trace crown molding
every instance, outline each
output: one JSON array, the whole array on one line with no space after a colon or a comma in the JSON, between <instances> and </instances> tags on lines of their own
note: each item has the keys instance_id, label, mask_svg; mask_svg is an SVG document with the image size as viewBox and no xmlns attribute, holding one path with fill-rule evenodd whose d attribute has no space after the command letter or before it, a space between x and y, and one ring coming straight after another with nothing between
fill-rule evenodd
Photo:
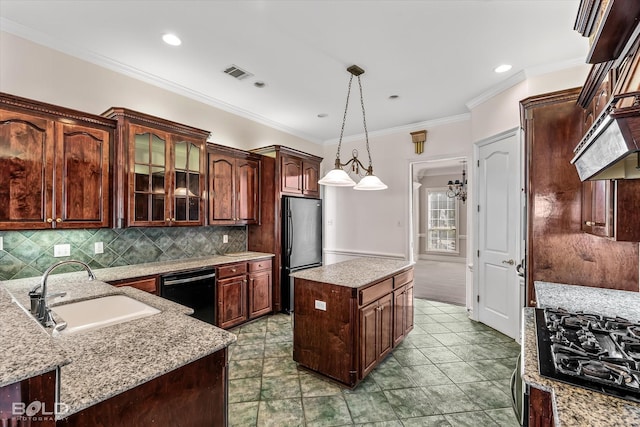
<instances>
[{"instance_id":1,"label":"crown molding","mask_svg":"<svg viewBox=\"0 0 640 427\"><path fill-rule=\"evenodd\" d=\"M502 92L526 80L527 76L526 72L522 70L508 78L495 85L480 95L468 101L465 105L467 109L471 110L481 104L487 101Z\"/></svg>"},{"instance_id":2,"label":"crown molding","mask_svg":"<svg viewBox=\"0 0 640 427\"><path fill-rule=\"evenodd\" d=\"M4 31L32 42L55 50L87 62L144 82L202 103L239 116L258 123L314 143L321 144L322 140L276 122L262 116L237 107L220 100L190 89L176 83L127 65L65 41L52 37L41 32L0 17L0 30Z\"/></svg>"},{"instance_id":3,"label":"crown molding","mask_svg":"<svg viewBox=\"0 0 640 427\"><path fill-rule=\"evenodd\" d=\"M425 128L429 129L435 127L459 122L468 121L472 118L470 112L462 114L424 121L401 126L378 130L372 132L368 132L369 137L378 137L400 133L407 133ZM343 137L343 142L353 142L365 139L365 134L361 133ZM340 138L334 138L323 141L322 145L331 145L338 144Z\"/></svg>"}]
</instances>

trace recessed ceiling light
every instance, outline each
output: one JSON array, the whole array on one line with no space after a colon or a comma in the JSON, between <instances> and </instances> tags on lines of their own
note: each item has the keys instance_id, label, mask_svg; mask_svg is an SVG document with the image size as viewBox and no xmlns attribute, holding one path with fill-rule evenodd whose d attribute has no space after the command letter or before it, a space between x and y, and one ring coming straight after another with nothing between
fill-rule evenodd
<instances>
[{"instance_id":1,"label":"recessed ceiling light","mask_svg":"<svg viewBox=\"0 0 640 427\"><path fill-rule=\"evenodd\" d=\"M172 46L178 46L182 43L179 37L174 34L168 33L162 36L163 41L168 44Z\"/></svg>"},{"instance_id":2,"label":"recessed ceiling light","mask_svg":"<svg viewBox=\"0 0 640 427\"><path fill-rule=\"evenodd\" d=\"M324 118L328 117L328 114L326 113L321 113L317 114L317 117L320 118Z\"/></svg>"},{"instance_id":3,"label":"recessed ceiling light","mask_svg":"<svg viewBox=\"0 0 640 427\"><path fill-rule=\"evenodd\" d=\"M397 95L393 94L395 95L390 95L389 98L390 100L394 100L399 98L399 95Z\"/></svg>"},{"instance_id":4,"label":"recessed ceiling light","mask_svg":"<svg viewBox=\"0 0 640 427\"><path fill-rule=\"evenodd\" d=\"M262 88L266 86L265 82L261 81L256 81L255 83L254 81L254 86L258 88Z\"/></svg>"},{"instance_id":5,"label":"recessed ceiling light","mask_svg":"<svg viewBox=\"0 0 640 427\"><path fill-rule=\"evenodd\" d=\"M511 65L507 64L504 64L500 65L494 69L494 72L499 73L503 73L509 71L512 67Z\"/></svg>"}]
</instances>

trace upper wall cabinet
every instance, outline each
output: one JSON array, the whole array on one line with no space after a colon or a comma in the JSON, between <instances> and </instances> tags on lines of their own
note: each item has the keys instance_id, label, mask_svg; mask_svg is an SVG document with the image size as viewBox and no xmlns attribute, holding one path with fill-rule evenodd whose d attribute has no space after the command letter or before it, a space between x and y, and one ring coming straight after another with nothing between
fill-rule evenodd
<instances>
[{"instance_id":1,"label":"upper wall cabinet","mask_svg":"<svg viewBox=\"0 0 640 427\"><path fill-rule=\"evenodd\" d=\"M254 150L252 151L269 157L275 157L278 164L278 172L280 183L280 192L286 195L304 196L314 198L318 198L320 194L318 182L320 168L321 158L289 148L281 146L270 146Z\"/></svg>"},{"instance_id":2,"label":"upper wall cabinet","mask_svg":"<svg viewBox=\"0 0 640 427\"><path fill-rule=\"evenodd\" d=\"M209 176L209 225L238 225L255 224L259 223L260 183L260 156L243 151L217 145L210 144L208 150L209 166L208 170Z\"/></svg>"},{"instance_id":3,"label":"upper wall cabinet","mask_svg":"<svg viewBox=\"0 0 640 427\"><path fill-rule=\"evenodd\" d=\"M122 108L112 108L102 115L118 120L118 133L116 154L117 164L114 183L116 194L116 222L119 227L134 226L195 226L204 225L205 164L205 146L209 132Z\"/></svg>"},{"instance_id":4,"label":"upper wall cabinet","mask_svg":"<svg viewBox=\"0 0 640 427\"><path fill-rule=\"evenodd\" d=\"M0 229L100 228L110 226L110 154L115 126L113 120L6 94L0 94Z\"/></svg>"}]
</instances>

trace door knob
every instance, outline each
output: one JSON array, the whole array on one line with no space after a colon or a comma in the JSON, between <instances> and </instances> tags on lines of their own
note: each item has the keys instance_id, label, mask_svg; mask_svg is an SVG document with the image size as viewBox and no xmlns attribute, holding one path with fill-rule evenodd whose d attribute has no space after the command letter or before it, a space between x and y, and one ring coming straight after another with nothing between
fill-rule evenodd
<instances>
[{"instance_id":1,"label":"door knob","mask_svg":"<svg viewBox=\"0 0 640 427\"><path fill-rule=\"evenodd\" d=\"M508 259L510 260L503 260L502 263L510 265L514 265L515 263L516 262L512 259Z\"/></svg>"}]
</instances>

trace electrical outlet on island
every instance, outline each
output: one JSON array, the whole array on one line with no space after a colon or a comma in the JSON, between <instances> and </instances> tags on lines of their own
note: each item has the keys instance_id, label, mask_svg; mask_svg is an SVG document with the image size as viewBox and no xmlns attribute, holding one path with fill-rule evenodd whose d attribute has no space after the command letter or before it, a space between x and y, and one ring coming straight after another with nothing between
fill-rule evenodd
<instances>
[{"instance_id":1,"label":"electrical outlet on island","mask_svg":"<svg viewBox=\"0 0 640 427\"><path fill-rule=\"evenodd\" d=\"M226 235L223 235L223 243L228 243L228 235L224 234Z\"/></svg>"}]
</instances>

